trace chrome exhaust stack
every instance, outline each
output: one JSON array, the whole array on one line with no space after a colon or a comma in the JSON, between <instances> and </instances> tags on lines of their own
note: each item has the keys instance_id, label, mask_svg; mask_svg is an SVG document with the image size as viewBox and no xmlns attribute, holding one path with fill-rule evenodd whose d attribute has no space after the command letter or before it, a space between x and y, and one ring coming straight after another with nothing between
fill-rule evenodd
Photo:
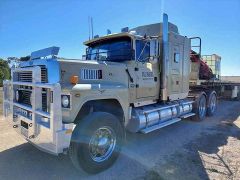
<instances>
[{"instance_id":1,"label":"chrome exhaust stack","mask_svg":"<svg viewBox=\"0 0 240 180\"><path fill-rule=\"evenodd\" d=\"M167 89L167 80L168 68L169 54L169 50L168 33L169 32L168 25L168 15L164 13L163 16L163 20L162 31L162 50L163 54L161 60L162 58L161 64L160 62L161 76L161 100L166 101L167 101L168 96Z\"/></svg>"}]
</instances>

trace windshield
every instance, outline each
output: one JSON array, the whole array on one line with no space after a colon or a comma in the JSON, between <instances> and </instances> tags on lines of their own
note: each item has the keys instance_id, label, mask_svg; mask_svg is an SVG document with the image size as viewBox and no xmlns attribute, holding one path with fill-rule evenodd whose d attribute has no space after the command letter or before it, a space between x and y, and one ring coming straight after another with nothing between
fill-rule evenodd
<instances>
[{"instance_id":1,"label":"windshield","mask_svg":"<svg viewBox=\"0 0 240 180\"><path fill-rule=\"evenodd\" d=\"M122 38L120 39L114 39L116 40L110 39L111 40L102 41L98 43L91 45L88 50L86 58L88 60L95 60L110 61L114 61L116 62L129 60L133 59L133 52L130 38Z\"/></svg>"}]
</instances>

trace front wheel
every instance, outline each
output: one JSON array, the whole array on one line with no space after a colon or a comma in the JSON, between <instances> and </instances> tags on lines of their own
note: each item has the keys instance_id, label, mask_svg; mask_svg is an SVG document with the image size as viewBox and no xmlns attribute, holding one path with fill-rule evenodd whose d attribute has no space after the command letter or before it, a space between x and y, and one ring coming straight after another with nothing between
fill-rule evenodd
<instances>
[{"instance_id":1,"label":"front wheel","mask_svg":"<svg viewBox=\"0 0 240 180\"><path fill-rule=\"evenodd\" d=\"M78 124L74 130L71 141L69 154L72 161L75 167L80 168L87 172L92 174L100 172L110 167L116 160L119 155L123 141L124 137L124 133L123 128L119 120L113 115L109 113L103 112L94 112L86 117Z\"/></svg>"}]
</instances>

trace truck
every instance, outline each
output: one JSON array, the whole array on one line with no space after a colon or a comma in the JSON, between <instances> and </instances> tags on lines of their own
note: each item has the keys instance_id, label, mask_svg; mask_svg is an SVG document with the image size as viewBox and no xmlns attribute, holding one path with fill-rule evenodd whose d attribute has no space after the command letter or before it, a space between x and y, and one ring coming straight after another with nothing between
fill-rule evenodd
<instances>
[{"instance_id":1,"label":"truck","mask_svg":"<svg viewBox=\"0 0 240 180\"><path fill-rule=\"evenodd\" d=\"M211 116L216 113L217 101L222 85L212 77L200 81L199 77L202 61L200 52L194 51L190 41L197 40L201 41L200 38L189 38L179 34L177 26L169 22L167 14L163 14L163 23L141 26L131 29L125 28L119 33L109 33L101 37L97 36L85 42L86 47L86 54L82 60L61 58L57 57L59 49L58 47L52 47L33 52L31 54L30 60L22 62L19 66L11 70L11 80L5 80L3 88L3 109L5 120L12 124L13 128L24 138L39 149L55 155L63 154L69 154L71 160L77 169L82 169L88 173L98 173L110 167L117 159L126 138L126 132L146 134L190 117L195 121L203 121L206 115ZM201 43L197 47L201 48Z\"/></svg>"}]
</instances>

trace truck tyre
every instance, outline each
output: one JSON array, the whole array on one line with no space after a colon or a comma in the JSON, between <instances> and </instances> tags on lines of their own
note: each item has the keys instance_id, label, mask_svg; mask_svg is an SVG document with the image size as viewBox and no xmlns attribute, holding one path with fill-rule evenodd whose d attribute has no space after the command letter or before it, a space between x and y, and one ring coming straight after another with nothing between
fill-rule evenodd
<instances>
[{"instance_id":1,"label":"truck tyre","mask_svg":"<svg viewBox=\"0 0 240 180\"><path fill-rule=\"evenodd\" d=\"M205 118L207 109L207 103L206 94L204 92L200 92L197 96L194 103L193 104L193 111L196 115L191 118L195 121L201 121Z\"/></svg>"},{"instance_id":2,"label":"truck tyre","mask_svg":"<svg viewBox=\"0 0 240 180\"><path fill-rule=\"evenodd\" d=\"M119 155L124 138L124 131L122 125L117 117L109 113L105 112L94 112L84 118L75 128L72 135L69 152L70 158L77 169L82 169L88 173L93 174L100 172L108 168L115 162Z\"/></svg>"},{"instance_id":3,"label":"truck tyre","mask_svg":"<svg viewBox=\"0 0 240 180\"><path fill-rule=\"evenodd\" d=\"M217 95L215 91L211 91L206 95L208 96L207 105L207 115L209 116L213 116L216 111L217 105Z\"/></svg>"}]
</instances>

